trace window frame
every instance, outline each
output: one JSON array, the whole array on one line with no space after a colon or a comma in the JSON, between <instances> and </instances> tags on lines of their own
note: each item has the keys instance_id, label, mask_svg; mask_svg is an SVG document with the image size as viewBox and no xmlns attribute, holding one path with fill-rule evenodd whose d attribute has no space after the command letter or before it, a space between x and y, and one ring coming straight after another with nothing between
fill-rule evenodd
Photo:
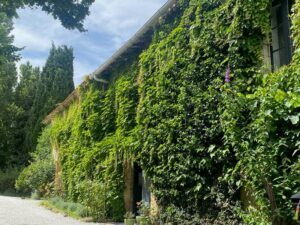
<instances>
[{"instance_id":1,"label":"window frame","mask_svg":"<svg viewBox=\"0 0 300 225\"><path fill-rule=\"evenodd\" d=\"M271 40L270 51L272 71L276 71L278 69L282 66L290 63L292 59L293 47L291 36L291 22L290 18L291 8L294 0L276 0L272 2L271 15ZM274 49L274 47L275 46L278 48ZM276 57L275 53L277 55L277 59Z\"/></svg>"}]
</instances>

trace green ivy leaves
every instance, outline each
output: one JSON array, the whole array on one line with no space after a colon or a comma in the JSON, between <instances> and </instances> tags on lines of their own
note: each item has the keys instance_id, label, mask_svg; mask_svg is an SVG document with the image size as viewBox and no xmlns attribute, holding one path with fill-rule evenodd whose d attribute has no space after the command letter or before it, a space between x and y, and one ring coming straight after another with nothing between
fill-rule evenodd
<instances>
[{"instance_id":1,"label":"green ivy leaves","mask_svg":"<svg viewBox=\"0 0 300 225\"><path fill-rule=\"evenodd\" d=\"M103 196L99 199L99 205L106 203L104 215L120 217L123 207L122 198L124 185L122 164L125 159L134 160L141 165L152 183L152 190L162 207L176 206L191 214L200 214L204 217L217 218L219 214L231 212L229 218L233 218L241 224L240 218L247 224L269 224L272 219L284 220L289 224L291 206L288 197L299 188L299 115L300 98L299 79L299 58L296 53L292 64L275 73L261 74L262 61L261 44L269 30L269 11L272 1L234 0L221 1L217 0L191 1L181 0L183 16L158 27L152 43L140 56L137 60L114 71L112 84L106 92L92 82L81 94L81 101L70 108L67 116L57 119L52 128L54 138L60 145L60 158L62 163L65 192L68 197L85 202L92 197L82 194L88 189L85 184L96 182L102 184L92 188L95 195ZM294 6L293 27L296 47L298 34L299 1ZM248 211L232 209L241 199L244 203L251 202L257 208L249 207ZM224 85L224 75L230 66L232 81ZM238 193L246 188L251 193L249 199L240 198ZM273 197L276 203L276 214L272 208ZM225 206L220 203L220 199L231 202Z\"/></svg>"}]
</instances>

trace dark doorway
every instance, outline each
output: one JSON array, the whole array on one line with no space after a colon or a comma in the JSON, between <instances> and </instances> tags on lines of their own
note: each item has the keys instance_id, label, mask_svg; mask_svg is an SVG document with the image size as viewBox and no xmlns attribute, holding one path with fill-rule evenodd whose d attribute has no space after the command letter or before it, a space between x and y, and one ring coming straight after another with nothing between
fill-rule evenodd
<instances>
[{"instance_id":1,"label":"dark doorway","mask_svg":"<svg viewBox=\"0 0 300 225\"><path fill-rule=\"evenodd\" d=\"M142 176L142 169L136 164L134 164L134 176L133 193L133 213L136 214L137 214L138 208L137 210L137 205L136 203L141 201L142 199L142 185L140 177Z\"/></svg>"},{"instance_id":2,"label":"dark doorway","mask_svg":"<svg viewBox=\"0 0 300 225\"><path fill-rule=\"evenodd\" d=\"M148 202L150 205L150 183L149 179L145 178L144 174L141 168L135 163L134 166L134 175L133 194L133 213L137 214L138 212L137 205L136 203L141 201Z\"/></svg>"}]
</instances>

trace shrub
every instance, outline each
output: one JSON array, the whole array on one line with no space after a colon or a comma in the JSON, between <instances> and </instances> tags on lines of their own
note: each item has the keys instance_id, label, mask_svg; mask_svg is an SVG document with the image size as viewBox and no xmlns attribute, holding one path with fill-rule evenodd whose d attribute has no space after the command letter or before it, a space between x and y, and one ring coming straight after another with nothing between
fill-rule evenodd
<instances>
[{"instance_id":1,"label":"shrub","mask_svg":"<svg viewBox=\"0 0 300 225\"><path fill-rule=\"evenodd\" d=\"M54 163L50 159L46 159L41 161L35 162L33 163L22 171L16 182L16 189L21 192L26 193L36 192L42 196L45 195L50 194L50 192L54 175Z\"/></svg>"},{"instance_id":2,"label":"shrub","mask_svg":"<svg viewBox=\"0 0 300 225\"><path fill-rule=\"evenodd\" d=\"M49 140L50 134L46 128L40 137L38 143L36 151L32 155L33 160L30 165L23 170L20 174L16 182L16 188L19 192L26 193L37 192L37 194L42 196L46 195L50 195L53 184L55 169L54 161L52 157L51 151L50 138Z\"/></svg>"},{"instance_id":3,"label":"shrub","mask_svg":"<svg viewBox=\"0 0 300 225\"><path fill-rule=\"evenodd\" d=\"M20 173L20 169L15 167L10 167L12 168L9 168L4 171L1 171L0 169L0 193L13 194L16 192L15 189L15 182Z\"/></svg>"},{"instance_id":4,"label":"shrub","mask_svg":"<svg viewBox=\"0 0 300 225\"><path fill-rule=\"evenodd\" d=\"M150 224L153 225L166 225L164 224L180 225L184 224L185 225L224 225L224 224L229 225L241 225L243 224L237 217L232 214L232 212L224 211L219 214L219 216L215 216L214 213L207 215L195 214L191 214L187 213L184 209L180 209L174 206L169 206L169 207L164 210L164 211L157 214L156 216L152 216L150 219ZM230 207L230 209L234 209L232 208Z\"/></svg>"},{"instance_id":5,"label":"shrub","mask_svg":"<svg viewBox=\"0 0 300 225\"><path fill-rule=\"evenodd\" d=\"M108 218L109 210L107 202L108 195L108 191L107 187L103 184L95 182L91 182L87 181L82 183L82 187L85 191L83 195L83 203L88 209L91 215L95 220L99 221L103 221Z\"/></svg>"}]
</instances>

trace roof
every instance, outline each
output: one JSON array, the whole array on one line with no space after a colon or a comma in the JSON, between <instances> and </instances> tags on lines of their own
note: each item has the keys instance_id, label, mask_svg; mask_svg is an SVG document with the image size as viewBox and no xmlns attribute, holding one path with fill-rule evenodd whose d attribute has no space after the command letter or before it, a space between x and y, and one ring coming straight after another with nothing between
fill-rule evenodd
<instances>
[{"instance_id":1,"label":"roof","mask_svg":"<svg viewBox=\"0 0 300 225\"><path fill-rule=\"evenodd\" d=\"M116 65L123 63L130 59L132 54L135 55L143 50L147 48L151 41L154 32L154 28L159 24L160 18L166 16L172 12L172 9L176 8L178 0L167 0L169 1L157 11L143 26L143 27L116 52L103 64L95 71L90 75L93 79L98 80L102 78L102 80L108 79L111 71Z\"/></svg>"},{"instance_id":2,"label":"roof","mask_svg":"<svg viewBox=\"0 0 300 225\"><path fill-rule=\"evenodd\" d=\"M160 19L169 15L177 8L177 4L178 0L168 0L148 21L137 32L134 36L130 39L117 51L103 64L95 71L89 75L89 78L104 83L109 83L113 69L120 65L122 65L131 59L138 56L141 52L147 48L151 42L156 27L159 23ZM57 105L57 106L43 121L44 124L49 124L56 115L61 113L68 108L71 103L79 98L78 87L61 103ZM86 84L85 80L80 86Z\"/></svg>"},{"instance_id":3,"label":"roof","mask_svg":"<svg viewBox=\"0 0 300 225\"><path fill-rule=\"evenodd\" d=\"M79 99L79 93L78 88L69 94L69 95L63 102L58 104L56 108L49 114L46 116L42 122L44 124L48 124L54 119L56 115L61 113L65 111L65 109L69 107L71 103ZM87 82L83 82L80 86L82 86L82 85Z\"/></svg>"}]
</instances>

